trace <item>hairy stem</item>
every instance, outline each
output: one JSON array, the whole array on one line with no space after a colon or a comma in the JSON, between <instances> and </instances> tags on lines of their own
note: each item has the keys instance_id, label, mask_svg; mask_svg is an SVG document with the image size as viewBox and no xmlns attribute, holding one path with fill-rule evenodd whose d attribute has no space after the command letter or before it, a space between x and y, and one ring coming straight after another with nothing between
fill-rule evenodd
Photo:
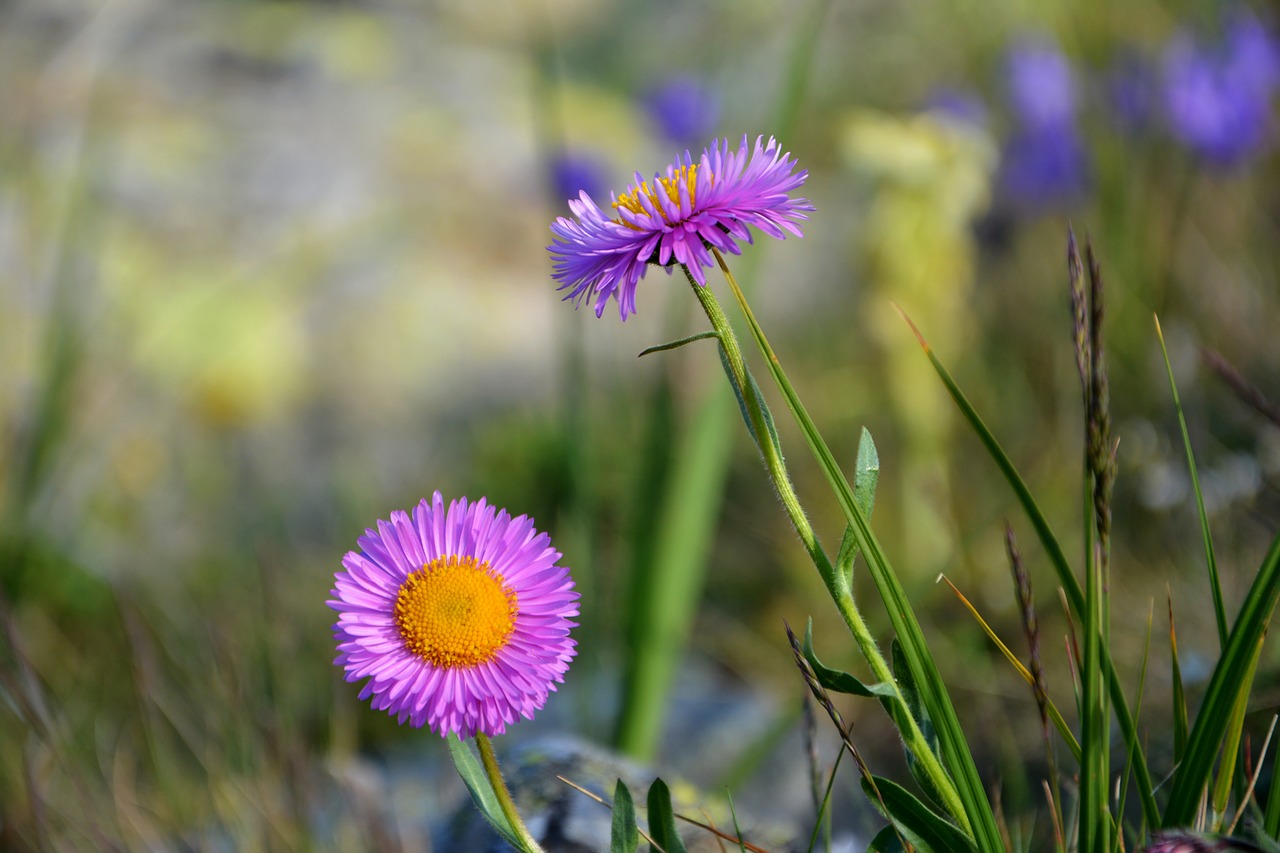
<instances>
[{"instance_id":1,"label":"hairy stem","mask_svg":"<svg viewBox=\"0 0 1280 853\"><path fill-rule=\"evenodd\" d=\"M894 686L894 694L891 700L891 715L905 743L934 787L937 797L963 830L972 832L962 802L952 782L909 709L890 667L880 651L853 598L851 587L846 577L836 570L823 550L794 490L785 463L768 427L763 401L758 398L748 377L740 346L727 317L709 287L698 284L684 267L691 286L719 339L734 381L741 393L751 426L771 480L789 518L874 676L880 682Z\"/></svg>"}]
</instances>

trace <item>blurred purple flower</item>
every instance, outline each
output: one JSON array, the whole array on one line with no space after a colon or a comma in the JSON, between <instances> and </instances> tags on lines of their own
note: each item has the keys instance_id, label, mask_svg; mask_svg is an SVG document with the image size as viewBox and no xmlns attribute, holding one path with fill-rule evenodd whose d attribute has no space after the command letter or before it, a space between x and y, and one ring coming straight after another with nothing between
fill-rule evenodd
<instances>
[{"instance_id":1,"label":"blurred purple flower","mask_svg":"<svg viewBox=\"0 0 1280 853\"><path fill-rule=\"evenodd\" d=\"M1060 127L1073 122L1075 113L1075 87L1071 66L1056 45L1046 40L1026 40L1014 46L1006 57L1010 103L1021 124L1029 128Z\"/></svg>"},{"instance_id":2,"label":"blurred purple flower","mask_svg":"<svg viewBox=\"0 0 1280 853\"><path fill-rule=\"evenodd\" d=\"M576 198L584 191L593 196L601 196L607 187L605 174L607 166L598 158L581 152L561 151L553 156L549 165L551 187L557 201Z\"/></svg>"},{"instance_id":3,"label":"blurred purple flower","mask_svg":"<svg viewBox=\"0 0 1280 853\"><path fill-rule=\"evenodd\" d=\"M1159 92L1158 83L1155 72L1150 63L1133 52L1121 56L1113 62L1102 81L1104 96L1112 123L1126 133L1137 133L1152 126L1157 111Z\"/></svg>"},{"instance_id":4,"label":"blurred purple flower","mask_svg":"<svg viewBox=\"0 0 1280 853\"><path fill-rule=\"evenodd\" d=\"M926 101L926 110L956 122L973 127L980 128L987 126L988 118L986 105L978 95L968 90L944 87L935 90Z\"/></svg>"},{"instance_id":5,"label":"blurred purple flower","mask_svg":"<svg viewBox=\"0 0 1280 853\"><path fill-rule=\"evenodd\" d=\"M1052 42L1042 40L1025 40L1010 49L1005 65L1009 97L1018 125L1005 143L1001 161L1000 188L1011 201L1023 207L1051 206L1083 194L1087 184L1087 156L1075 123L1075 84L1070 63Z\"/></svg>"},{"instance_id":6,"label":"blurred purple flower","mask_svg":"<svg viewBox=\"0 0 1280 853\"><path fill-rule=\"evenodd\" d=\"M1271 98L1280 79L1280 51L1270 33L1252 16L1239 15L1229 23L1223 43L1216 46L1205 46L1183 32L1170 41L1164 54L1163 98L1168 123L1175 137L1206 161L1224 167L1235 165L1262 150L1272 133Z\"/></svg>"},{"instance_id":7,"label":"blurred purple flower","mask_svg":"<svg viewBox=\"0 0 1280 853\"><path fill-rule=\"evenodd\" d=\"M1280 47L1273 36L1259 20L1248 14L1238 14L1228 24L1226 40L1227 65L1233 78L1241 85L1263 95L1269 96L1280 81Z\"/></svg>"},{"instance_id":8,"label":"blurred purple flower","mask_svg":"<svg viewBox=\"0 0 1280 853\"><path fill-rule=\"evenodd\" d=\"M1000 189L1014 203L1029 207L1048 206L1073 199L1083 194L1087 187L1088 160L1080 137L1074 125L1067 124L1059 127L1050 126L1020 129L1006 141L1000 168Z\"/></svg>"},{"instance_id":9,"label":"blurred purple flower","mask_svg":"<svg viewBox=\"0 0 1280 853\"><path fill-rule=\"evenodd\" d=\"M679 146L686 147L712 134L718 121L720 109L720 98L713 89L694 77L683 76L671 78L647 93L642 100L644 108L662 138Z\"/></svg>"}]
</instances>

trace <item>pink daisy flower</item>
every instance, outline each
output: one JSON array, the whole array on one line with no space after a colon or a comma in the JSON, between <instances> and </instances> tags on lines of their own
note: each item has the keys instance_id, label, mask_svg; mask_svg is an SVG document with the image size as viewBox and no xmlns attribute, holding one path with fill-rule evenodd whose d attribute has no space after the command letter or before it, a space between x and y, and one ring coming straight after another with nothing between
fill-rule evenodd
<instances>
[{"instance_id":1,"label":"pink daisy flower","mask_svg":"<svg viewBox=\"0 0 1280 853\"><path fill-rule=\"evenodd\" d=\"M579 600L567 568L556 565L561 556L527 516L512 517L481 500L471 504L464 497L445 506L438 491L429 504L425 499L409 514L399 510L358 539L359 551L346 553L328 605L339 613L334 629L339 654L335 660L349 682L367 679L359 698L373 697L372 706L416 727L426 725L443 736L500 735L519 715L530 719L562 680L577 649L569 635Z\"/></svg>"},{"instance_id":2,"label":"pink daisy flower","mask_svg":"<svg viewBox=\"0 0 1280 853\"><path fill-rule=\"evenodd\" d=\"M624 194L611 197L615 219L605 215L585 191L568 203L574 219L559 216L550 228L557 238L549 248L554 263L553 277L576 305L586 298L594 298L596 316L601 316L611 296L617 299L623 321L635 311L635 288L651 263L668 268L674 263L685 265L699 284L705 284L704 270L714 264L711 248L740 255L738 240L753 241L749 225L778 240L785 238L784 231L803 236L795 223L809 218L804 213L814 209L807 199L788 196L805 182L808 171L794 172L795 164L772 137L766 145L760 136L750 151L746 135L737 150L732 150L727 139L714 142L695 164L687 151L649 184L639 172Z\"/></svg>"}]
</instances>

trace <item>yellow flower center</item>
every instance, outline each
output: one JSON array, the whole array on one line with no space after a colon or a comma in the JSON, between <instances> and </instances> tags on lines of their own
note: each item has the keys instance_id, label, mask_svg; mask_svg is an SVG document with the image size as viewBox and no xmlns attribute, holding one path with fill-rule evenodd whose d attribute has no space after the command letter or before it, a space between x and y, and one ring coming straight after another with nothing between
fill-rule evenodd
<instances>
[{"instance_id":1,"label":"yellow flower center","mask_svg":"<svg viewBox=\"0 0 1280 853\"><path fill-rule=\"evenodd\" d=\"M641 195L647 196L664 220L668 220L659 201L658 192L665 193L669 200L678 204L680 197L680 187L682 183L687 185L691 207L695 202L696 174L698 165L681 166L672 177L657 177L658 186L652 189L647 182L642 182L634 191L622 194L612 205L615 209L623 208L637 214L648 215L640 200ZM618 220L623 224L637 230L635 226L623 220Z\"/></svg>"},{"instance_id":2,"label":"yellow flower center","mask_svg":"<svg viewBox=\"0 0 1280 853\"><path fill-rule=\"evenodd\" d=\"M422 659L441 668L469 668L492 660L511 635L517 610L517 595L493 575L488 564L467 556L449 556L438 558L411 573L400 586L394 609L394 619L407 648Z\"/></svg>"}]
</instances>

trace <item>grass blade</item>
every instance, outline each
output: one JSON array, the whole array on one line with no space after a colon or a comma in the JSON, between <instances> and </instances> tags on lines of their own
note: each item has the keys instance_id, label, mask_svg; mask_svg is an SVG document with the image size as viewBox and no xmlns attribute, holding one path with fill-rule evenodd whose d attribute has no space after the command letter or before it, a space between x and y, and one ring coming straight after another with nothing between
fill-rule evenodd
<instances>
[{"instance_id":1,"label":"grass blade","mask_svg":"<svg viewBox=\"0 0 1280 853\"><path fill-rule=\"evenodd\" d=\"M1082 617L1085 611L1085 594L1070 568L1060 544L1021 476L1001 446L967 398L907 315L902 314L947 390L1016 495L1049 558L1072 615ZM1154 787L1133 717L1108 651L1103 648L1100 660L1108 683L1111 700L1117 723L1126 742L1126 748L1135 754L1135 780L1145 819L1150 826L1160 825L1161 816L1154 794Z\"/></svg>"},{"instance_id":2,"label":"grass blade","mask_svg":"<svg viewBox=\"0 0 1280 853\"><path fill-rule=\"evenodd\" d=\"M616 742L621 750L642 760L653 756L662 728L668 692L684 649L705 576L706 561L715 529L715 518L721 506L724 480L731 445L722 438L731 425L734 411L732 396L717 389L707 394L692 421L681 433L656 510L652 548L646 559L635 560L629 623L644 635L631 641L624 681L625 699Z\"/></svg>"},{"instance_id":3,"label":"grass blade","mask_svg":"<svg viewBox=\"0 0 1280 853\"><path fill-rule=\"evenodd\" d=\"M1244 722L1253 681L1262 646L1261 638L1256 645L1244 679L1239 684L1237 697L1231 711L1211 801L1214 815L1213 831L1220 831L1227 814L1228 800L1232 791L1239 754Z\"/></svg>"},{"instance_id":4,"label":"grass blade","mask_svg":"<svg viewBox=\"0 0 1280 853\"><path fill-rule=\"evenodd\" d=\"M1227 623L1214 548L1188 429L1159 320L1155 317L1156 331L1167 372L1174 405L1183 440L1191 482L1199 518L1218 630L1220 647L1225 646L1227 635Z\"/></svg>"},{"instance_id":5,"label":"grass blade","mask_svg":"<svg viewBox=\"0 0 1280 853\"><path fill-rule=\"evenodd\" d=\"M1263 829L1268 837L1274 839L1280 836L1280 785L1275 780L1280 779L1280 750L1278 750L1272 760L1272 780L1263 817Z\"/></svg>"},{"instance_id":6,"label":"grass blade","mask_svg":"<svg viewBox=\"0 0 1280 853\"><path fill-rule=\"evenodd\" d=\"M1177 649L1177 644L1171 593L1168 593L1168 600L1172 682L1172 692L1174 735L1174 764L1179 764L1185 754L1189 727L1187 706Z\"/></svg>"},{"instance_id":7,"label":"grass blade","mask_svg":"<svg viewBox=\"0 0 1280 853\"><path fill-rule=\"evenodd\" d=\"M1034 688L1035 684L1034 676L1000 638L981 615L977 609L946 576L940 576L969 611L987 635L1023 679ZM1050 719L1077 761L1081 760L1081 748L1073 733L1054 703L1046 697L1045 707Z\"/></svg>"},{"instance_id":8,"label":"grass blade","mask_svg":"<svg viewBox=\"0 0 1280 853\"><path fill-rule=\"evenodd\" d=\"M1267 623L1280 595L1280 536L1277 536L1257 573L1215 668L1188 740L1186 755L1175 772L1171 794L1163 818L1163 826L1169 828L1189 826L1194 818L1198 802L1212 772L1215 758L1226 734L1241 684L1245 681Z\"/></svg>"}]
</instances>

